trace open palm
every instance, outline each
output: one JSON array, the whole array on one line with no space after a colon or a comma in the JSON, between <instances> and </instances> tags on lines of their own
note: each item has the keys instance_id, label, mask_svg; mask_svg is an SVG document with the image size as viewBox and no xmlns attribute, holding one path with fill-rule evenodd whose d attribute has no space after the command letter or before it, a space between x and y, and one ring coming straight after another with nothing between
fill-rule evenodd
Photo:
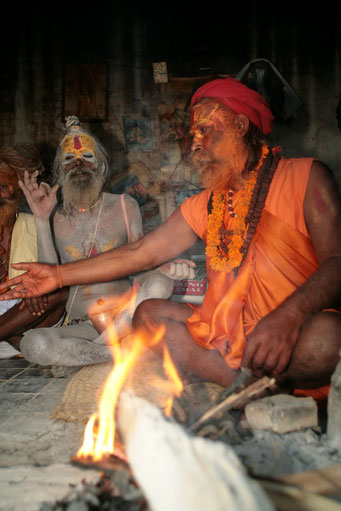
<instances>
[{"instance_id":1,"label":"open palm","mask_svg":"<svg viewBox=\"0 0 341 511\"><path fill-rule=\"evenodd\" d=\"M29 298L44 295L58 288L58 283L56 273L56 267L48 264L34 263L20 263L11 265L17 270L23 270L27 272L0 284L0 290L8 287L9 286L17 286L0 295L0 300L7 300L17 298Z\"/></svg>"}]
</instances>

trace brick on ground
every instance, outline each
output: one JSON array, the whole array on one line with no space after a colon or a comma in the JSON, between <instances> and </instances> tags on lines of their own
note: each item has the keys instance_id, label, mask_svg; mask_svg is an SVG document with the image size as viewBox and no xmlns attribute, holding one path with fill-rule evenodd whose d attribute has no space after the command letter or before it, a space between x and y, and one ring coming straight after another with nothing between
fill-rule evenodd
<instances>
[{"instance_id":1,"label":"brick on ground","mask_svg":"<svg viewBox=\"0 0 341 511\"><path fill-rule=\"evenodd\" d=\"M281 434L302 429L311 428L318 425L318 412L316 402L310 397L298 397L282 394L267 397L248 403L245 408L246 418L251 428L255 430L266 430Z\"/></svg>"},{"instance_id":2,"label":"brick on ground","mask_svg":"<svg viewBox=\"0 0 341 511\"><path fill-rule=\"evenodd\" d=\"M331 378L331 387L328 398L328 418L327 433L328 437L338 445L341 450L341 361L339 361L334 373ZM340 353L341 356L341 350Z\"/></svg>"}]
</instances>

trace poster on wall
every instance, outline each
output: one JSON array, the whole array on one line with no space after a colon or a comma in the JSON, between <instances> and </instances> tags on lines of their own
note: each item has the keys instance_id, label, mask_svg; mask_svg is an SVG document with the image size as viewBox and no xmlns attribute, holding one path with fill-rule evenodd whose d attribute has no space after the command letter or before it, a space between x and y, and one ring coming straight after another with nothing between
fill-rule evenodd
<instances>
[{"instance_id":1,"label":"poster on wall","mask_svg":"<svg viewBox=\"0 0 341 511\"><path fill-rule=\"evenodd\" d=\"M153 150L152 126L151 121L151 116L148 108L146 104L138 98L134 98L131 105L131 113L123 116L122 120L127 153L128 152L133 151L140 151L145 152Z\"/></svg>"},{"instance_id":2,"label":"poster on wall","mask_svg":"<svg viewBox=\"0 0 341 511\"><path fill-rule=\"evenodd\" d=\"M108 63L66 63L64 70L63 106L62 119L63 122L65 117L71 115L76 115L82 121L90 122L91 121L106 121L108 110L107 106L108 86Z\"/></svg>"},{"instance_id":3,"label":"poster on wall","mask_svg":"<svg viewBox=\"0 0 341 511\"><path fill-rule=\"evenodd\" d=\"M157 84L161 84L168 83L168 78L167 63L165 62L156 62L158 63L153 63L153 69L154 83Z\"/></svg>"}]
</instances>

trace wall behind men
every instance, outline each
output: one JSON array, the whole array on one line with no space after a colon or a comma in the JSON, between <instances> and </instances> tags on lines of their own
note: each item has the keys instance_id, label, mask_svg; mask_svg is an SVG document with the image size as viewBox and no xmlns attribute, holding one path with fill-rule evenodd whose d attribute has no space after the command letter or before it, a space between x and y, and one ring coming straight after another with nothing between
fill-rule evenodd
<instances>
[{"instance_id":1,"label":"wall behind men","mask_svg":"<svg viewBox=\"0 0 341 511\"><path fill-rule=\"evenodd\" d=\"M294 3L249 2L212 9L209 5L203 8L194 2L171 2L108 1L82 8L75 2L56 5L51 13L49 3L38 0L28 3L17 12L15 6L7 5L3 14L3 25L12 27L11 38L3 31L1 35L2 70L0 88L0 141L1 145L24 141L37 144L48 170L51 165L56 147L63 134L63 118L70 113L81 115L84 127L98 136L109 152L113 174L119 174L135 162L142 162L163 186L195 186L196 181L189 164L188 104L193 91L203 81L219 76L236 76L250 63L260 59L271 64L278 74L268 89L274 108L279 111L270 143L282 146L284 156L315 156L329 165L340 181L341 177L340 156L340 90L341 76L340 19L327 2L317 12L312 5L302 14ZM284 80L298 102L289 116L283 114L280 92L283 88ZM153 63L166 62L168 82L155 84ZM264 67L254 72L263 88L266 71Z\"/></svg>"}]
</instances>

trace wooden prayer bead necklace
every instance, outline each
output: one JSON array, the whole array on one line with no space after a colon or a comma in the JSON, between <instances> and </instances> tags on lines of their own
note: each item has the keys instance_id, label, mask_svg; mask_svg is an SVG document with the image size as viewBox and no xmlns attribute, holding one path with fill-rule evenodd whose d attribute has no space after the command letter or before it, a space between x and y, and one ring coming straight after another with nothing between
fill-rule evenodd
<instances>
[{"instance_id":1,"label":"wooden prayer bead necklace","mask_svg":"<svg viewBox=\"0 0 341 511\"><path fill-rule=\"evenodd\" d=\"M224 216L226 191L212 191L208 204L208 224L206 254L209 258L209 263L212 269L219 271L234 271L234 275L236 275L247 254L249 246L260 219L272 178L279 160L278 155L274 156L267 146L263 146L258 164L254 170L250 172L250 176L240 195L237 207L238 214L232 207L232 199L234 190L230 189L228 193L227 207L230 215L236 222L233 230L227 230L224 225Z\"/></svg>"},{"instance_id":2,"label":"wooden prayer bead necklace","mask_svg":"<svg viewBox=\"0 0 341 511\"><path fill-rule=\"evenodd\" d=\"M228 205L228 209L229 213L232 218L236 217L236 213L234 211L232 204L232 200L234 192L234 189L230 189L228 193L228 199L227 203Z\"/></svg>"}]
</instances>

